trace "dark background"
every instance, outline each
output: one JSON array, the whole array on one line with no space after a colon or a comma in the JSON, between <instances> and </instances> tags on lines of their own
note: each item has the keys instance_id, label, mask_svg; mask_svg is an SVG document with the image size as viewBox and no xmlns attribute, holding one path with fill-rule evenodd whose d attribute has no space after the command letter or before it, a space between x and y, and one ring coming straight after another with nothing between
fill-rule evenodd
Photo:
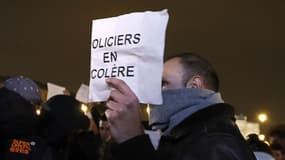
<instances>
[{"instance_id":1,"label":"dark background","mask_svg":"<svg viewBox=\"0 0 285 160\"><path fill-rule=\"evenodd\" d=\"M221 91L225 100L235 105L237 112L247 115L249 120L256 121L256 115L260 112L267 112L269 119L267 126L278 123L285 123L284 111L285 99L283 91L285 79L284 71L285 31L285 0L191 0L169 1L162 0L142 1L129 0L125 1L113 1L105 0L81 1L63 0L54 1L28 0L1 0L0 5L0 52L1 56L0 69L0 75L8 76L15 75L23 75L44 83L48 81L64 86L76 93L81 83L89 84L91 23L93 19L115 16L135 11L156 10L168 8L170 17L167 33L165 53L166 57L182 51L192 51L202 55L211 61L219 73L221 82Z\"/></svg>"}]
</instances>

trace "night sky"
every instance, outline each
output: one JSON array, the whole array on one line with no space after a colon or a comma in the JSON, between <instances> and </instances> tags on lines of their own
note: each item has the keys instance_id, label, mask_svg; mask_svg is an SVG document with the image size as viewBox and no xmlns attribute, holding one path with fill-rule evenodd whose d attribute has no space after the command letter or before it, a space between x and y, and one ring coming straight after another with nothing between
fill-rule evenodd
<instances>
[{"instance_id":1,"label":"night sky","mask_svg":"<svg viewBox=\"0 0 285 160\"><path fill-rule=\"evenodd\" d=\"M285 55L285 0L239 0L235 1L227 0L195 0L167 1L163 0L143 1L128 0L124 1L100 1L94 0L83 1L61 0L57 1L49 0L7 0L0 3L0 51L1 57L0 76L23 75L44 83L48 81L67 87L71 91L76 92L81 83L89 84L91 24L93 19L115 16L135 11L155 10L168 9L170 16L167 31L166 39L165 58L178 52L191 51L199 54L211 61L219 73L221 84L221 91L225 101L234 105L237 113L243 113L252 121L256 121L256 115L260 112L268 112L269 120L267 126L278 123L285 123L285 97L283 91L285 87L284 61Z\"/></svg>"}]
</instances>

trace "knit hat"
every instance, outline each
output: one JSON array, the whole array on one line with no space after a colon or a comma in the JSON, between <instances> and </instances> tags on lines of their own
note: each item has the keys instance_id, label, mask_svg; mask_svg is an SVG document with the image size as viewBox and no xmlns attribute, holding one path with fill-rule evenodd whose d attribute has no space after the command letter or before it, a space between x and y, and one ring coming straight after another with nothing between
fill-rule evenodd
<instances>
[{"instance_id":1,"label":"knit hat","mask_svg":"<svg viewBox=\"0 0 285 160\"><path fill-rule=\"evenodd\" d=\"M4 87L19 94L27 100L33 104L37 104L41 103L42 99L41 101L40 91L38 85L32 80L28 78L21 76L17 77L13 77L8 79L4 82Z\"/></svg>"}]
</instances>

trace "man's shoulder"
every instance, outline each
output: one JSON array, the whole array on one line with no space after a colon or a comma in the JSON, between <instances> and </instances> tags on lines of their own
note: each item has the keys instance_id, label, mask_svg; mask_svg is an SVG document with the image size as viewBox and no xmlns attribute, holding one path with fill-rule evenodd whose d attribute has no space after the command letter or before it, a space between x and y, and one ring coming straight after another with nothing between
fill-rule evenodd
<instances>
[{"instance_id":1,"label":"man's shoulder","mask_svg":"<svg viewBox=\"0 0 285 160\"><path fill-rule=\"evenodd\" d=\"M198 111L190 116L189 117L188 119L193 120L197 119L201 119L206 120L211 118L227 116L234 116L234 107L232 105L225 103L216 103L218 104L214 104L203 109Z\"/></svg>"},{"instance_id":2,"label":"man's shoulder","mask_svg":"<svg viewBox=\"0 0 285 160\"><path fill-rule=\"evenodd\" d=\"M203 109L198 111L187 118L179 125L182 126L187 126L185 127L193 126L197 126L197 125L201 126L201 124L215 123L216 122L219 120L220 121L228 121L233 122L235 121L234 116L234 107L228 104L224 103L219 103L207 107Z\"/></svg>"},{"instance_id":3,"label":"man's shoulder","mask_svg":"<svg viewBox=\"0 0 285 160\"><path fill-rule=\"evenodd\" d=\"M204 136L204 139L200 138L201 139L196 142L200 145L199 148L204 149L207 151L208 155L214 159L241 159L254 160L255 158L253 153L242 138L241 137L234 134L224 133L218 132L220 133L214 133L208 134ZM197 152L200 152L203 154L203 150L202 153L201 150L197 150Z\"/></svg>"},{"instance_id":4,"label":"man's shoulder","mask_svg":"<svg viewBox=\"0 0 285 160\"><path fill-rule=\"evenodd\" d=\"M245 143L245 141L238 136L226 133L220 132L216 133L198 132L193 132L183 136L179 137L163 137L161 140L160 153L164 154L167 153L171 157L178 157L175 159L198 159L202 160L211 159L215 160L226 159L237 159L235 160L242 159L253 160L254 158L253 154ZM171 150L168 149L171 148Z\"/></svg>"},{"instance_id":5,"label":"man's shoulder","mask_svg":"<svg viewBox=\"0 0 285 160\"><path fill-rule=\"evenodd\" d=\"M160 141L166 146L172 146L176 153L174 154L178 157L181 153L181 156L190 157L193 159L246 159L250 160L255 158L252 153L246 144L243 138L234 122L228 114L223 114L218 116L208 117L203 117L209 113L206 113L201 112L201 116L204 120L198 118L194 120L192 119L185 120L185 121L173 130L169 136L164 136ZM224 118L221 116L229 116L228 118ZM213 111L217 109L212 107ZM219 105L220 106L224 106L227 104ZM184 157L179 157L182 159Z\"/></svg>"},{"instance_id":6,"label":"man's shoulder","mask_svg":"<svg viewBox=\"0 0 285 160\"><path fill-rule=\"evenodd\" d=\"M212 130L219 129L216 127L219 127L218 123L221 124L228 124L225 126L232 127L233 127L235 119L234 118L234 109L231 105L224 103L218 103L201 110L193 114L187 118L178 125L171 131L170 135L177 137L184 136L182 135L196 134L199 132L203 132L207 131L208 132Z\"/></svg>"},{"instance_id":7,"label":"man's shoulder","mask_svg":"<svg viewBox=\"0 0 285 160\"><path fill-rule=\"evenodd\" d=\"M219 146L227 146L231 147L230 143L231 143L242 146L241 148L245 147L242 143L246 142L245 141L240 132L236 124L235 125L234 112L233 107L228 104L223 103L219 104L216 104L200 111L196 113L189 117L171 131L171 132L167 137L163 138L166 143L173 141L179 145L186 145L190 147L193 146L194 148L199 146L202 148L215 148ZM227 140L229 143L223 143ZM210 140L214 143L209 143Z\"/></svg>"}]
</instances>

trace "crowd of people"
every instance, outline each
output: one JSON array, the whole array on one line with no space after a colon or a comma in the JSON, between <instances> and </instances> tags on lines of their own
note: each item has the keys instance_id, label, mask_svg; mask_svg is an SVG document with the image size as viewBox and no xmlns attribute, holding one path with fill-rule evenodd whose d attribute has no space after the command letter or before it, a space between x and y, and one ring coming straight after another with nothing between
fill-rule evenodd
<instances>
[{"instance_id":1,"label":"crowd of people","mask_svg":"<svg viewBox=\"0 0 285 160\"><path fill-rule=\"evenodd\" d=\"M94 106L91 110L91 113L89 117L82 112L80 107L81 103L72 96L68 95L56 95L44 102L41 97L40 89L34 81L26 77L21 76L9 78L5 81L0 89L0 160L56 160L92 160L107 159L105 154L105 149L108 143L111 143L110 133L106 122L106 118L98 112ZM41 112L39 115L35 110L41 107Z\"/></svg>"},{"instance_id":2,"label":"crowd of people","mask_svg":"<svg viewBox=\"0 0 285 160\"><path fill-rule=\"evenodd\" d=\"M163 105L150 105L149 126L144 127L140 114L140 105L137 97L123 80L116 78L106 79L107 84L112 88L109 99L101 106L108 108L101 114L96 107L91 107L90 116L83 113L80 108L80 102L70 95L56 95L45 101L41 98L40 89L32 79L25 77L12 77L4 81L3 85L0 90L0 160L74 160L151 160L243 160L266 159L285 160L285 125L280 125L271 129L269 133L269 145L259 140L257 135L252 134L245 140L235 122L233 106L224 102L219 91L219 79L214 67L205 59L197 54L189 53L182 53L168 59L164 64L162 84ZM158 147L154 147L150 137L145 131L146 127L160 132ZM40 107L41 114L37 114L35 110Z\"/></svg>"}]
</instances>

